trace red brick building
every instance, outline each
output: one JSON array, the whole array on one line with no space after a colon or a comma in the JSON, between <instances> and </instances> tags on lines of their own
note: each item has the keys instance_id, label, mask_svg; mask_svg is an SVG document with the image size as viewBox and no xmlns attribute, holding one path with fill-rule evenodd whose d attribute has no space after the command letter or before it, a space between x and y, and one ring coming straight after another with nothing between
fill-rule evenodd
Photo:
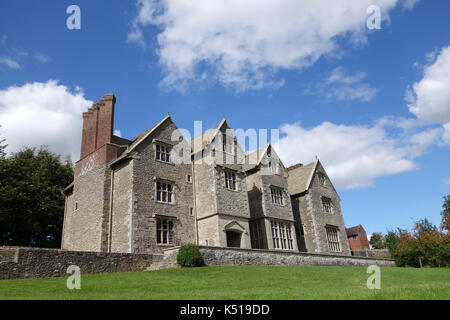
<instances>
[{"instance_id":1,"label":"red brick building","mask_svg":"<svg viewBox=\"0 0 450 320\"><path fill-rule=\"evenodd\" d=\"M359 225L349 228L346 228L346 232L347 234L348 240L351 250L359 250L370 249L370 248L366 233L363 227L362 227L360 223Z\"/></svg>"}]
</instances>

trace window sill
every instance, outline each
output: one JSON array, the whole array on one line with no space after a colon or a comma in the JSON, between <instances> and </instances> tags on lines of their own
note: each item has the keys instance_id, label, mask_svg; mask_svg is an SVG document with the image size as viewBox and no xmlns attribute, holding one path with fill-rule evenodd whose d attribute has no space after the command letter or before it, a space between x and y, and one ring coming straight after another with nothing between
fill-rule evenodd
<instances>
[{"instance_id":1,"label":"window sill","mask_svg":"<svg viewBox=\"0 0 450 320\"><path fill-rule=\"evenodd\" d=\"M168 162L156 159L154 159L155 161L159 163L163 163L169 165L175 166L176 165L172 162Z\"/></svg>"},{"instance_id":2,"label":"window sill","mask_svg":"<svg viewBox=\"0 0 450 320\"><path fill-rule=\"evenodd\" d=\"M175 202L165 202L156 200L155 202L160 204L169 205L175 205Z\"/></svg>"}]
</instances>

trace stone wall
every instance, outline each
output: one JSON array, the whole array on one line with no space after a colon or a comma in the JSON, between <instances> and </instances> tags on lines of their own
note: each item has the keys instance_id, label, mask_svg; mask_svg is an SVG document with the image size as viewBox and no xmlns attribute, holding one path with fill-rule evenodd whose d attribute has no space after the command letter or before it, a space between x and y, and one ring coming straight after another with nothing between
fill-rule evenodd
<instances>
[{"instance_id":1,"label":"stone wall","mask_svg":"<svg viewBox=\"0 0 450 320\"><path fill-rule=\"evenodd\" d=\"M376 265L382 267L395 267L395 261L388 259L360 257L325 254L318 254L297 252L261 250L234 248L212 247L200 246L200 250L207 266L224 265L270 265L309 266L313 265L322 266L365 266ZM172 248L164 252L164 259L158 263L159 268L164 268L177 267L176 258L179 248Z\"/></svg>"},{"instance_id":2,"label":"stone wall","mask_svg":"<svg viewBox=\"0 0 450 320\"><path fill-rule=\"evenodd\" d=\"M146 268L151 264L161 260L163 255L141 254L107 253L91 252L69 251L54 249L31 248L21 247L0 247L0 280L5 279L32 278L57 277L65 277L70 275L65 272L70 265L75 265L79 266L82 274L104 273L138 271Z\"/></svg>"},{"instance_id":3,"label":"stone wall","mask_svg":"<svg viewBox=\"0 0 450 320\"><path fill-rule=\"evenodd\" d=\"M169 247L177 246L187 243L196 242L195 225L195 215L191 213L191 208L194 208L193 193L193 187L192 182L188 182L187 176L192 174L192 164L178 164L156 160L156 144L175 147L179 141L172 141L172 135L178 128L170 117L151 132L135 149L137 153L133 162L132 171L133 189L132 240L132 253L161 253ZM157 244L157 218L170 219L173 223L173 244ZM164 203L156 200L156 185L158 181L171 184L173 188L173 203ZM189 149L183 152L191 153Z\"/></svg>"},{"instance_id":4,"label":"stone wall","mask_svg":"<svg viewBox=\"0 0 450 320\"><path fill-rule=\"evenodd\" d=\"M325 171L321 164L318 163L316 171L314 174L308 194L306 195L309 201L307 210L312 210L309 214L312 219L313 227L315 234L310 233L305 231L305 237L312 237L316 240L317 249L311 252L320 253L330 253L326 231L326 226L333 226L338 228L338 233L341 252L336 254L350 255L350 249L346 232L342 211L340 205L340 199ZM322 196L331 199L332 207L332 214L323 211L322 202ZM325 175L325 185L321 184L318 177L318 171ZM308 219L301 222L305 223Z\"/></svg>"},{"instance_id":5,"label":"stone wall","mask_svg":"<svg viewBox=\"0 0 450 320\"><path fill-rule=\"evenodd\" d=\"M365 249L367 250L352 250L352 255L358 257L362 257L381 258L390 258L390 254L388 249L375 249L369 250Z\"/></svg>"}]
</instances>

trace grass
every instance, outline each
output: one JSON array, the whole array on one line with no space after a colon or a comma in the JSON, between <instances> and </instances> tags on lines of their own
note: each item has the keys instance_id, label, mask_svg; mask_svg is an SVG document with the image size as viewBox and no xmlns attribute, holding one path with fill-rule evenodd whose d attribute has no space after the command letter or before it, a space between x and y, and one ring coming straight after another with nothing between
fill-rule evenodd
<instances>
[{"instance_id":1,"label":"grass","mask_svg":"<svg viewBox=\"0 0 450 320\"><path fill-rule=\"evenodd\" d=\"M81 290L68 290L66 286L66 278L0 280L0 299L166 299L254 299L258 300L321 299L450 299L450 269L381 268L381 290L367 290L366 283L368 276L365 267L277 266L218 266L187 269L171 269L152 271L106 274L85 275L81 276Z\"/></svg>"}]
</instances>

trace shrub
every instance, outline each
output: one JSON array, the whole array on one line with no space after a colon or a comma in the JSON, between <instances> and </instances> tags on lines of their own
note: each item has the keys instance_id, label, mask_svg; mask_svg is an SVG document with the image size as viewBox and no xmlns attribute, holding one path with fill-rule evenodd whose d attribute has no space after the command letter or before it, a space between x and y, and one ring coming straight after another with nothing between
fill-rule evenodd
<instances>
[{"instance_id":1,"label":"shrub","mask_svg":"<svg viewBox=\"0 0 450 320\"><path fill-rule=\"evenodd\" d=\"M187 244L182 246L181 246L178 252L177 259L177 263L182 267L199 267L204 265L204 260L202 255L199 250L198 246L194 244Z\"/></svg>"}]
</instances>

